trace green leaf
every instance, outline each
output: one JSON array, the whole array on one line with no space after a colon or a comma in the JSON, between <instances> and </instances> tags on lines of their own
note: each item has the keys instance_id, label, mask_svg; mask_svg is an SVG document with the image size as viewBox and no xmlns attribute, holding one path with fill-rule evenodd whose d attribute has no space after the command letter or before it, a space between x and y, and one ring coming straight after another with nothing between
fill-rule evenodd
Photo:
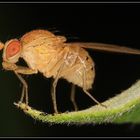
<instances>
[{"instance_id":1,"label":"green leaf","mask_svg":"<svg viewBox=\"0 0 140 140\"><path fill-rule=\"evenodd\" d=\"M92 124L111 123L140 123L140 116L139 118L140 112L140 80L138 81L128 89L119 94L112 98L102 103L108 107L106 108L105 108L99 105L96 105L84 110L78 111L69 112L65 113L58 114L52 115L54 114L48 114L41 111L39 111L30 107L31 106L27 106L23 103L20 103L16 104L15 102L15 105L21 109L28 115L37 120L48 123L57 123L76 124L83 124L88 123Z\"/></svg>"}]
</instances>

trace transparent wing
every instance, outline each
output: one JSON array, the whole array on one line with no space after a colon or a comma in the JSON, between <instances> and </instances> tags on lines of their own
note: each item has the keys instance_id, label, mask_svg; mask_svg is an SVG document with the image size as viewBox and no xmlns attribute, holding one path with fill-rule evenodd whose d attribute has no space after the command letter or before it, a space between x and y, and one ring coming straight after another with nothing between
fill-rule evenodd
<instances>
[{"instance_id":1,"label":"transparent wing","mask_svg":"<svg viewBox=\"0 0 140 140\"><path fill-rule=\"evenodd\" d=\"M91 43L77 42L74 42L70 43L67 44L71 45L76 45L80 47L85 48L92 49L96 51L100 51L104 52L102 51L107 52L118 53L131 54L140 55L140 51L139 49L135 49L123 46L115 45L111 44L97 43Z\"/></svg>"}]
</instances>

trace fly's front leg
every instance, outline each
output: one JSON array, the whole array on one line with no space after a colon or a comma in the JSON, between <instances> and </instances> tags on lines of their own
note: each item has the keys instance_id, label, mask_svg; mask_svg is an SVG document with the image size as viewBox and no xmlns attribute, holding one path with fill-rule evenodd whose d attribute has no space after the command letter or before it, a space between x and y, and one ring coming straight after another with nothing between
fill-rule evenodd
<instances>
[{"instance_id":1,"label":"fly's front leg","mask_svg":"<svg viewBox=\"0 0 140 140\"><path fill-rule=\"evenodd\" d=\"M20 102L23 102L24 96L25 98L25 102L27 106L28 104L28 84L27 83L20 74L28 75L37 73L37 70L35 70L25 67L17 66L19 67L15 70L14 71L17 76L23 85L22 92L20 100Z\"/></svg>"},{"instance_id":2,"label":"fly's front leg","mask_svg":"<svg viewBox=\"0 0 140 140\"><path fill-rule=\"evenodd\" d=\"M2 63L2 67L6 70L8 70L13 71L17 69L17 65L13 63L3 62Z\"/></svg>"},{"instance_id":3,"label":"fly's front leg","mask_svg":"<svg viewBox=\"0 0 140 140\"><path fill-rule=\"evenodd\" d=\"M15 73L17 77L18 77L22 84L23 84L21 97L19 102L22 103L24 99L25 96L25 102L27 106L28 104L28 87L27 83L23 78L21 75L16 72Z\"/></svg>"},{"instance_id":4,"label":"fly's front leg","mask_svg":"<svg viewBox=\"0 0 140 140\"><path fill-rule=\"evenodd\" d=\"M7 70L14 71L14 72L26 75L36 74L38 71L27 67L21 66L19 66L13 63L3 62L2 63L3 68Z\"/></svg>"},{"instance_id":5,"label":"fly's front leg","mask_svg":"<svg viewBox=\"0 0 140 140\"><path fill-rule=\"evenodd\" d=\"M37 70L29 69L31 68L21 66L17 66L17 65L13 63L3 62L2 65L4 69L14 71L14 72L19 79L23 85L22 92L20 100L20 102L23 102L25 96L25 102L27 106L28 104L28 87L27 83L20 74L28 75L37 73Z\"/></svg>"}]
</instances>

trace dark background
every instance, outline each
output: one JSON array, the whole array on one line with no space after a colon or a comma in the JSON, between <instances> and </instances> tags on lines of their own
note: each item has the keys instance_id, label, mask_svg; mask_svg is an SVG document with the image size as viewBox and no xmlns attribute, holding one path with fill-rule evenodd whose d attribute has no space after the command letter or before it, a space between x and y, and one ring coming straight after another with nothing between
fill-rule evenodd
<instances>
[{"instance_id":1,"label":"dark background","mask_svg":"<svg viewBox=\"0 0 140 140\"><path fill-rule=\"evenodd\" d=\"M4 42L12 38L19 38L25 33L33 29L46 29L54 32L60 35L65 35L68 39L68 41L87 41L107 43L130 46L131 47L140 49L140 24L139 20L140 16L140 4L97 4L93 3L87 4L74 4L54 3L50 4L46 3L40 4L13 4L15 3L7 4L0 3L0 40ZM34 120L26 115L12 104L19 100L21 92L21 84L15 75L11 72L3 70L1 64L0 66L0 136L48 136L52 137L57 136L66 136L70 137L75 136L94 136L98 137L107 136L139 136L140 125L127 124L119 125L106 124L102 125L87 125L77 126L73 125L69 126L65 125L56 125L44 124ZM140 56L105 53L94 52L90 50L89 52L96 64L96 74L95 83L91 92L95 98L102 102L126 89L134 83L140 78ZM52 113L52 104L50 94L50 89L51 79L47 79L40 74L25 77L29 85L29 101L31 106L37 109L42 110L48 113ZM73 109L69 97L71 84L63 80L60 80L57 90L57 100L59 108L62 112L66 111L70 111ZM77 92L76 99L81 110L94 104L82 91L81 89L77 87ZM0 63L2 62L2 58L0 58Z\"/></svg>"}]
</instances>

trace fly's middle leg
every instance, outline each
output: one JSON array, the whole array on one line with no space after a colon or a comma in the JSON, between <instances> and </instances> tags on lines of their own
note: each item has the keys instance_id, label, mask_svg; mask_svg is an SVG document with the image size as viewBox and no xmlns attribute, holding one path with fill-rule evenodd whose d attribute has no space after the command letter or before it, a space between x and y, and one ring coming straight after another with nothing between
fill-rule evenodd
<instances>
[{"instance_id":1,"label":"fly's middle leg","mask_svg":"<svg viewBox=\"0 0 140 140\"><path fill-rule=\"evenodd\" d=\"M53 104L54 111L57 115L58 113L58 112L56 100L56 87L61 73L65 64L66 63L62 63L59 69L58 70L57 74L53 82L51 90L51 93Z\"/></svg>"}]
</instances>

